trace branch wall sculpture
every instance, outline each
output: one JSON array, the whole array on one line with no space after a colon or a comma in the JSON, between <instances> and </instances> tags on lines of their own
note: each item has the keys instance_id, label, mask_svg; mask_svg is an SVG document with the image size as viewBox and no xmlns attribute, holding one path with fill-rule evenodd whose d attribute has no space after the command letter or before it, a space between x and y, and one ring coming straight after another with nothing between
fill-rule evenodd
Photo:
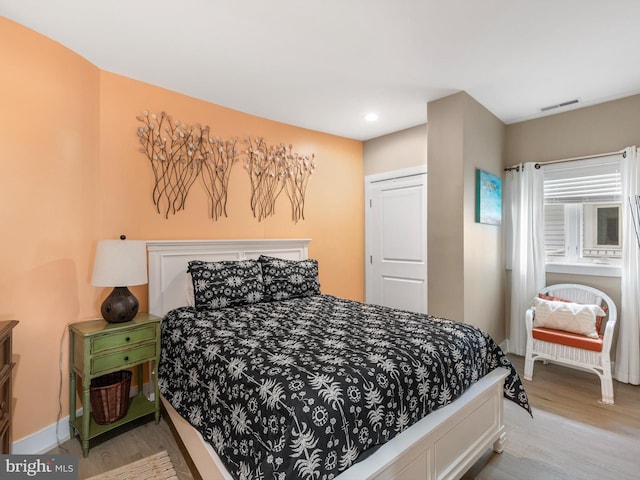
<instances>
[{"instance_id":1,"label":"branch wall sculpture","mask_svg":"<svg viewBox=\"0 0 640 480\"><path fill-rule=\"evenodd\" d=\"M200 173L201 159L194 135L193 128L172 119L163 112L158 116L145 111L142 116L135 117L146 125L138 128L139 141L142 145L141 151L150 159L155 181L152 197L158 213L163 209L165 218L184 208L189 190Z\"/></svg>"},{"instance_id":2,"label":"branch wall sculpture","mask_svg":"<svg viewBox=\"0 0 640 480\"><path fill-rule=\"evenodd\" d=\"M142 145L141 151L150 160L155 180L152 197L158 213L164 212L165 218L183 209L190 189L198 176L209 198L209 216L215 221L222 215L227 216L226 210L228 185L232 167L240 158L236 139L226 140L210 136L210 127L191 126L175 121L163 112L158 116L145 111L137 119L145 124L138 128L139 141ZM306 189L309 178L315 169L314 155L300 155L293 151L293 145L268 145L263 138L247 138L247 149L244 153L244 164L250 178L251 186L250 206L254 216L258 221L275 214L275 202L284 189L291 204L292 219L295 223L304 218L304 206Z\"/></svg>"},{"instance_id":3,"label":"branch wall sculpture","mask_svg":"<svg viewBox=\"0 0 640 480\"><path fill-rule=\"evenodd\" d=\"M207 135L203 137L201 144L201 148L203 159L200 178L209 198L209 215L214 221L223 215L227 218L227 212L226 208L227 202L228 185L232 167L239 160L239 153L236 147L237 139L223 141L219 137L211 138L208 135L208 126L207 128Z\"/></svg>"},{"instance_id":4,"label":"branch wall sculpture","mask_svg":"<svg viewBox=\"0 0 640 480\"><path fill-rule=\"evenodd\" d=\"M280 194L284 186L282 180L284 175L283 168L283 162L280 162L274 147L267 145L263 138L254 139L249 138L245 141L249 147L245 153L245 168L249 175L251 183L251 195L250 204L254 217L260 221L268 216L275 214L275 201Z\"/></svg>"},{"instance_id":5,"label":"branch wall sculpture","mask_svg":"<svg viewBox=\"0 0 640 480\"><path fill-rule=\"evenodd\" d=\"M292 151L292 144L287 147L280 145L285 161L285 175L283 180L285 191L290 201L292 210L292 219L296 224L298 220L304 219L304 204L307 185L309 178L315 169L315 156L301 155Z\"/></svg>"},{"instance_id":6,"label":"branch wall sculpture","mask_svg":"<svg viewBox=\"0 0 640 480\"><path fill-rule=\"evenodd\" d=\"M139 141L143 146L141 150L151 162L155 183L152 194L152 198L158 212L164 211L165 218L183 209L191 186L199 176L209 197L209 215L215 221L222 215L227 216L226 208L228 183L232 166L239 158L235 140L221 141L218 137L210 138L210 127L188 126L173 119L164 112L158 116L145 111L142 115L135 117L145 125L138 128Z\"/></svg>"},{"instance_id":7,"label":"branch wall sculpture","mask_svg":"<svg viewBox=\"0 0 640 480\"><path fill-rule=\"evenodd\" d=\"M308 156L303 156L293 152L293 146L281 144L277 146L270 146L261 138L253 139L249 138L245 141L248 146L245 156L245 168L250 176L252 192L250 204L254 215L259 220L275 214L275 203L278 197L284 189L291 203L292 219L295 223L304 218L304 204L306 189L309 177L315 169L314 155Z\"/></svg>"}]
</instances>

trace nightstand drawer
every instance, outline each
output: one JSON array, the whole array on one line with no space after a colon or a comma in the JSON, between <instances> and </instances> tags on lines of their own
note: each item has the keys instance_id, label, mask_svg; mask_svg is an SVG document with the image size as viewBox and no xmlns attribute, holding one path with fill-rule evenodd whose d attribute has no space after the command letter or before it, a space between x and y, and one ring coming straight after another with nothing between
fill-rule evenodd
<instances>
[{"instance_id":1,"label":"nightstand drawer","mask_svg":"<svg viewBox=\"0 0 640 480\"><path fill-rule=\"evenodd\" d=\"M155 324L154 326L153 324L133 329L128 329L127 331L110 334L100 335L91 339L91 352L95 354L103 351L128 345L132 345L143 342L155 340L156 332Z\"/></svg>"},{"instance_id":2,"label":"nightstand drawer","mask_svg":"<svg viewBox=\"0 0 640 480\"><path fill-rule=\"evenodd\" d=\"M93 375L110 370L125 368L130 365L134 365L147 360L155 360L157 343L151 343L109 354L93 357L91 360L91 375Z\"/></svg>"}]
</instances>

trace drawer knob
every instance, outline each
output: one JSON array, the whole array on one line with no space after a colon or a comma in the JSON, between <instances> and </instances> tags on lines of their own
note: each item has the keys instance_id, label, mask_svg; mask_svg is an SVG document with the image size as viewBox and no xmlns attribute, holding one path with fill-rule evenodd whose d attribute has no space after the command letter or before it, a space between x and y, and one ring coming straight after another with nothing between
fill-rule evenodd
<instances>
[{"instance_id":1,"label":"drawer knob","mask_svg":"<svg viewBox=\"0 0 640 480\"><path fill-rule=\"evenodd\" d=\"M125 356L124 359L126 361L130 360L129 359L129 356Z\"/></svg>"},{"instance_id":2,"label":"drawer knob","mask_svg":"<svg viewBox=\"0 0 640 480\"><path fill-rule=\"evenodd\" d=\"M131 341L130 340L130 337L126 337L125 340L127 342Z\"/></svg>"}]
</instances>

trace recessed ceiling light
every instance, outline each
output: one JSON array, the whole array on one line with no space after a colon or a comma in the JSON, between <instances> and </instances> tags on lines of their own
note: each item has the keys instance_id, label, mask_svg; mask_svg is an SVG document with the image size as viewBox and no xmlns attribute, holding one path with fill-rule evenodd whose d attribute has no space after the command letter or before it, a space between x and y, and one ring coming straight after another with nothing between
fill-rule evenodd
<instances>
[{"instance_id":1,"label":"recessed ceiling light","mask_svg":"<svg viewBox=\"0 0 640 480\"><path fill-rule=\"evenodd\" d=\"M365 115L365 117L364 117L366 121L371 122L376 121L378 118L378 114L373 112Z\"/></svg>"}]
</instances>

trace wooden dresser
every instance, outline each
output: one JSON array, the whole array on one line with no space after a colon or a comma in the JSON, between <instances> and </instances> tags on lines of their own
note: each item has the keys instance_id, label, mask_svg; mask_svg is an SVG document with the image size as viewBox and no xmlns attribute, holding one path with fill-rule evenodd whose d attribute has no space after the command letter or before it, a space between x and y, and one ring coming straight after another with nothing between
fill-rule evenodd
<instances>
[{"instance_id":1,"label":"wooden dresser","mask_svg":"<svg viewBox=\"0 0 640 480\"><path fill-rule=\"evenodd\" d=\"M11 445L11 425L12 403L12 391L11 376L14 365L12 361L12 330L19 322L15 320L0 321L0 446L2 454L9 454Z\"/></svg>"}]
</instances>

